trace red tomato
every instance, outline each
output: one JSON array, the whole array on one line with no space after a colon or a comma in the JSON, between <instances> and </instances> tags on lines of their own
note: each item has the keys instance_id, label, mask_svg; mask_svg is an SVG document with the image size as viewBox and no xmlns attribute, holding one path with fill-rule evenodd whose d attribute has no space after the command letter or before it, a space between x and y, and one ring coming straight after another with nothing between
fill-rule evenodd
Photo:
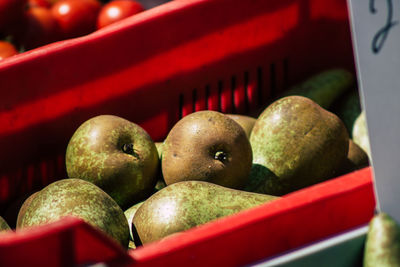
<instances>
[{"instance_id":1,"label":"red tomato","mask_svg":"<svg viewBox=\"0 0 400 267\"><path fill-rule=\"evenodd\" d=\"M51 3L47 0L28 0L28 5L31 6L38 6L46 8L50 8L51 7Z\"/></svg>"},{"instance_id":2,"label":"red tomato","mask_svg":"<svg viewBox=\"0 0 400 267\"><path fill-rule=\"evenodd\" d=\"M4 59L12 56L18 54L18 52L15 47L15 46L8 42L4 41L0 41L0 61Z\"/></svg>"},{"instance_id":3,"label":"red tomato","mask_svg":"<svg viewBox=\"0 0 400 267\"><path fill-rule=\"evenodd\" d=\"M6 32L9 28L15 26L12 24L16 24L22 16L23 14L23 10L25 6L27 0L0 0L0 29Z\"/></svg>"},{"instance_id":4,"label":"red tomato","mask_svg":"<svg viewBox=\"0 0 400 267\"><path fill-rule=\"evenodd\" d=\"M144 10L143 6L139 3L133 0L113 0L103 6L99 13L97 20L97 29L99 29L115 22L123 19L138 13Z\"/></svg>"},{"instance_id":5,"label":"red tomato","mask_svg":"<svg viewBox=\"0 0 400 267\"><path fill-rule=\"evenodd\" d=\"M24 31L22 37L21 43L27 50L41 46L47 44L56 40L57 30L57 23L50 10L46 8L38 6L31 6L26 12L26 22Z\"/></svg>"},{"instance_id":6,"label":"red tomato","mask_svg":"<svg viewBox=\"0 0 400 267\"><path fill-rule=\"evenodd\" d=\"M96 0L60 0L53 5L51 9L53 15L57 22L59 26L60 32L63 39L76 37L88 34L92 32L96 29L96 22L98 13L101 7L100 1Z\"/></svg>"}]
</instances>

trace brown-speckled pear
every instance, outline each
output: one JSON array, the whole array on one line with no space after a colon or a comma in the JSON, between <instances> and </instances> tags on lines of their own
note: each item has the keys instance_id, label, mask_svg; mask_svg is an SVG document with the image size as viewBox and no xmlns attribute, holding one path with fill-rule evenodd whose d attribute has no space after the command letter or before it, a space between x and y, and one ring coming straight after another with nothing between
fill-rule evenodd
<instances>
[{"instance_id":1,"label":"brown-speckled pear","mask_svg":"<svg viewBox=\"0 0 400 267\"><path fill-rule=\"evenodd\" d=\"M300 96L288 96L275 101L264 110L255 123L250 139L253 151L253 165L250 185L246 190L275 195L282 195L331 178L336 175L341 163L347 155L349 138L347 131L343 123L336 115L324 109L308 98Z\"/></svg>"},{"instance_id":2,"label":"brown-speckled pear","mask_svg":"<svg viewBox=\"0 0 400 267\"><path fill-rule=\"evenodd\" d=\"M224 186L237 189L243 188L247 182L251 168L252 160L252 153L249 141L242 127L232 119L219 112L213 111L200 111L190 114L178 121L170 131L164 142L162 160L162 171L164 179L167 185L182 181L194 180L210 182Z\"/></svg>"},{"instance_id":3,"label":"brown-speckled pear","mask_svg":"<svg viewBox=\"0 0 400 267\"><path fill-rule=\"evenodd\" d=\"M66 216L74 216L80 218L91 225L100 229L126 248L128 247L129 237L129 228L128 223L123 211L111 197L98 187L92 183L79 179L72 179L63 179L52 183L37 193L26 209L24 215L21 220L19 229L34 226L41 225L58 220Z\"/></svg>"},{"instance_id":4,"label":"brown-speckled pear","mask_svg":"<svg viewBox=\"0 0 400 267\"><path fill-rule=\"evenodd\" d=\"M248 138L249 138L253 127L256 121L256 118L250 116L237 114L227 114L225 115L236 121L244 130Z\"/></svg>"},{"instance_id":5,"label":"brown-speckled pear","mask_svg":"<svg viewBox=\"0 0 400 267\"><path fill-rule=\"evenodd\" d=\"M127 219L130 230L130 240L133 241L134 241L134 237L132 233L132 224L133 218L135 214L138 209L144 202L145 201L143 201L134 205L125 211L124 212L125 215Z\"/></svg>"},{"instance_id":6,"label":"brown-speckled pear","mask_svg":"<svg viewBox=\"0 0 400 267\"><path fill-rule=\"evenodd\" d=\"M224 187L211 183L199 181L186 181L170 185L154 194L142 204L136 212L133 221L133 227L138 235L142 244L144 244L158 240L170 235L176 233L201 225L221 217L227 216L252 207L277 199L277 197L261 194L247 192Z\"/></svg>"},{"instance_id":7,"label":"brown-speckled pear","mask_svg":"<svg viewBox=\"0 0 400 267\"><path fill-rule=\"evenodd\" d=\"M158 153L155 145L153 141L146 131L138 125L125 119L116 116L108 115L101 115L90 119L82 124L75 132L69 142L66 153L66 168L69 177L84 179L93 183L101 188L106 192L124 209L139 201L143 200L151 194L157 180L157 173L159 165Z\"/></svg>"},{"instance_id":8,"label":"brown-speckled pear","mask_svg":"<svg viewBox=\"0 0 400 267\"><path fill-rule=\"evenodd\" d=\"M3 217L0 216L0 232L8 230L11 230L10 226L8 224Z\"/></svg>"},{"instance_id":9,"label":"brown-speckled pear","mask_svg":"<svg viewBox=\"0 0 400 267\"><path fill-rule=\"evenodd\" d=\"M39 192L34 192L36 193L31 194L23 203L19 210L17 217L16 226L16 228L19 228L21 225L21 221L25 214L26 210L29 206L32 201L38 193Z\"/></svg>"},{"instance_id":10,"label":"brown-speckled pear","mask_svg":"<svg viewBox=\"0 0 400 267\"><path fill-rule=\"evenodd\" d=\"M369 227L366 239L364 251L363 266L366 267L389 267L400 266L400 227L394 219L388 214L382 212L374 216L374 217L369 224Z\"/></svg>"}]
</instances>

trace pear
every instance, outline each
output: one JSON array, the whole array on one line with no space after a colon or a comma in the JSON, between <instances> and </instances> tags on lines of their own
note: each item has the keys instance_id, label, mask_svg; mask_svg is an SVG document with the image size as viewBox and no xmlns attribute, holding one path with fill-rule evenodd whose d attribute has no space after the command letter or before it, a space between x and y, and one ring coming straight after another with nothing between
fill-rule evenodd
<instances>
[{"instance_id":1,"label":"pear","mask_svg":"<svg viewBox=\"0 0 400 267\"><path fill-rule=\"evenodd\" d=\"M352 133L355 121L360 114L362 109L361 106L359 93L357 89L354 89L347 92L336 101L332 106L332 112L336 114L343 122L345 125L350 137L352 138Z\"/></svg>"},{"instance_id":2,"label":"pear","mask_svg":"<svg viewBox=\"0 0 400 267\"><path fill-rule=\"evenodd\" d=\"M157 180L154 190L157 191L158 191L166 186L166 184L163 177L161 169L161 164L163 151L163 147L164 143L162 142L155 142L155 143L159 157L160 166L157 177L158 177Z\"/></svg>"},{"instance_id":3,"label":"pear","mask_svg":"<svg viewBox=\"0 0 400 267\"><path fill-rule=\"evenodd\" d=\"M137 211L133 219L133 227L139 237L142 244L144 244L161 239L172 234L177 233L228 215L277 199L278 197L271 196L227 188L212 183L200 181L185 181L170 185L154 194L141 205Z\"/></svg>"},{"instance_id":4,"label":"pear","mask_svg":"<svg viewBox=\"0 0 400 267\"><path fill-rule=\"evenodd\" d=\"M80 218L103 232L115 240L125 248L128 248L129 236L129 228L128 223L123 211L111 197L98 187L92 183L79 179L70 178L56 181L47 186L37 193L31 200L26 209L24 214L20 219L19 229L34 226L41 225L58 220L66 216L74 216Z\"/></svg>"},{"instance_id":5,"label":"pear","mask_svg":"<svg viewBox=\"0 0 400 267\"><path fill-rule=\"evenodd\" d=\"M138 209L144 202L145 201L143 201L134 205L125 211L124 212L125 216L127 219L130 231L130 240L133 241L134 241L134 237L132 231L132 224L133 218L135 214Z\"/></svg>"},{"instance_id":6,"label":"pear","mask_svg":"<svg viewBox=\"0 0 400 267\"><path fill-rule=\"evenodd\" d=\"M124 209L148 197L152 192L156 183L159 166L159 160L157 150L153 141L147 132L139 125L117 116L109 115L101 115L92 118L84 122L75 132L71 138L67 147L66 154L66 168L69 177L83 179L93 183L101 188L107 193Z\"/></svg>"},{"instance_id":7,"label":"pear","mask_svg":"<svg viewBox=\"0 0 400 267\"><path fill-rule=\"evenodd\" d=\"M382 212L374 216L375 217L370 222L365 244L364 252L363 265L365 267L389 267L400 266L400 227L392 217L385 213Z\"/></svg>"},{"instance_id":8,"label":"pear","mask_svg":"<svg viewBox=\"0 0 400 267\"><path fill-rule=\"evenodd\" d=\"M162 175L160 175L159 179L158 179L156 184L154 188L154 190L155 192L160 190L165 187L166 187L166 185L162 177Z\"/></svg>"},{"instance_id":9,"label":"pear","mask_svg":"<svg viewBox=\"0 0 400 267\"><path fill-rule=\"evenodd\" d=\"M256 121L256 118L250 116L237 114L227 114L225 115L236 121L244 130L248 138L249 138L253 127Z\"/></svg>"},{"instance_id":10,"label":"pear","mask_svg":"<svg viewBox=\"0 0 400 267\"><path fill-rule=\"evenodd\" d=\"M155 144L158 154L160 161L162 157L163 147L163 142L155 142Z\"/></svg>"},{"instance_id":11,"label":"pear","mask_svg":"<svg viewBox=\"0 0 400 267\"><path fill-rule=\"evenodd\" d=\"M200 111L190 114L183 118L175 124L168 134L164 142L162 158L162 174L167 185L182 181L195 180L202 181L206 181L232 188L239 189L244 187L248 180L252 162L252 153L249 140L245 132L241 126L232 119L219 112L207 110L208 111Z\"/></svg>"},{"instance_id":12,"label":"pear","mask_svg":"<svg viewBox=\"0 0 400 267\"><path fill-rule=\"evenodd\" d=\"M344 161L343 160L342 165L340 168L339 174L345 174L365 167L369 165L369 160L368 156L364 150L360 147L351 139L349 139L349 147L348 154Z\"/></svg>"},{"instance_id":13,"label":"pear","mask_svg":"<svg viewBox=\"0 0 400 267\"><path fill-rule=\"evenodd\" d=\"M19 210L17 217L16 226L16 228L20 228L21 226L21 221L24 216L25 216L26 210L29 206L32 201L36 196L38 192L34 192L36 193L31 194L23 203Z\"/></svg>"},{"instance_id":14,"label":"pear","mask_svg":"<svg viewBox=\"0 0 400 267\"><path fill-rule=\"evenodd\" d=\"M356 168L361 168L365 167L369 165L369 159L367 153L351 139L349 139L349 149L347 158L353 163Z\"/></svg>"},{"instance_id":15,"label":"pear","mask_svg":"<svg viewBox=\"0 0 400 267\"><path fill-rule=\"evenodd\" d=\"M253 151L253 165L250 182L245 190L275 195L282 195L328 179L334 176L348 153L349 139L347 131L343 123L337 116L321 107L309 98L298 96L288 96L274 102L266 108L258 118L251 133L250 140Z\"/></svg>"},{"instance_id":16,"label":"pear","mask_svg":"<svg viewBox=\"0 0 400 267\"><path fill-rule=\"evenodd\" d=\"M311 77L302 83L293 87L289 89L284 93L282 97L296 95L307 97L326 109L330 107L334 101L340 97L344 93L349 89L353 87L355 82L354 75L350 72L344 69L332 69L321 72Z\"/></svg>"},{"instance_id":17,"label":"pear","mask_svg":"<svg viewBox=\"0 0 400 267\"><path fill-rule=\"evenodd\" d=\"M10 230L12 229L10 227L3 217L0 216L0 232Z\"/></svg>"},{"instance_id":18,"label":"pear","mask_svg":"<svg viewBox=\"0 0 400 267\"><path fill-rule=\"evenodd\" d=\"M371 159L371 153L369 139L367 124L366 119L365 111L362 111L359 115L355 121L353 128L352 134L353 136L353 141L365 151L370 159Z\"/></svg>"}]
</instances>

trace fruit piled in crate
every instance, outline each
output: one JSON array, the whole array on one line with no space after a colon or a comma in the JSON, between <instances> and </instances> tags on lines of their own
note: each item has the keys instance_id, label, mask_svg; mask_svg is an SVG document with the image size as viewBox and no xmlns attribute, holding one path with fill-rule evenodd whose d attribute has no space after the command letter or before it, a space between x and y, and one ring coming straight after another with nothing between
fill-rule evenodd
<instances>
[{"instance_id":1,"label":"fruit piled in crate","mask_svg":"<svg viewBox=\"0 0 400 267\"><path fill-rule=\"evenodd\" d=\"M69 178L64 177L29 196L21 206L16 223L16 231L58 220L65 216L76 216L103 231L126 248L132 248L162 239L174 234L270 201L275 201L292 192L364 167L369 166L368 139L362 119L360 101L353 74L344 69L332 69L320 73L292 88L266 106L255 116L223 113L209 110L197 111L182 118L172 127L163 142L155 142L141 126L125 118L102 114L89 119L77 127L66 149L66 168Z\"/></svg>"},{"instance_id":2,"label":"fruit piled in crate","mask_svg":"<svg viewBox=\"0 0 400 267\"><path fill-rule=\"evenodd\" d=\"M5 0L0 2L0 60L34 48L58 41L86 35L116 22L144 11L144 7L139 1L131 0L114 0L110 1L102 0Z\"/></svg>"}]
</instances>

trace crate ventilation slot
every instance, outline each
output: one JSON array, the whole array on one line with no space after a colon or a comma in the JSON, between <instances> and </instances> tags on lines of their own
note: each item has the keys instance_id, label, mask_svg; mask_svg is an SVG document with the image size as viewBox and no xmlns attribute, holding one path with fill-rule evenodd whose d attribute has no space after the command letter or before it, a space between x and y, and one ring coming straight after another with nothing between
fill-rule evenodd
<instances>
[{"instance_id":1,"label":"crate ventilation slot","mask_svg":"<svg viewBox=\"0 0 400 267\"><path fill-rule=\"evenodd\" d=\"M196 87L187 93L183 93L179 94L179 119L193 112L204 110L214 110L226 113L247 113L265 105L271 99L277 97L287 84L289 78L288 75L289 64L287 58L281 61L264 66L259 66L253 70L247 70L238 75L233 75L228 79L218 80L215 84L211 83L201 87Z\"/></svg>"}]
</instances>

